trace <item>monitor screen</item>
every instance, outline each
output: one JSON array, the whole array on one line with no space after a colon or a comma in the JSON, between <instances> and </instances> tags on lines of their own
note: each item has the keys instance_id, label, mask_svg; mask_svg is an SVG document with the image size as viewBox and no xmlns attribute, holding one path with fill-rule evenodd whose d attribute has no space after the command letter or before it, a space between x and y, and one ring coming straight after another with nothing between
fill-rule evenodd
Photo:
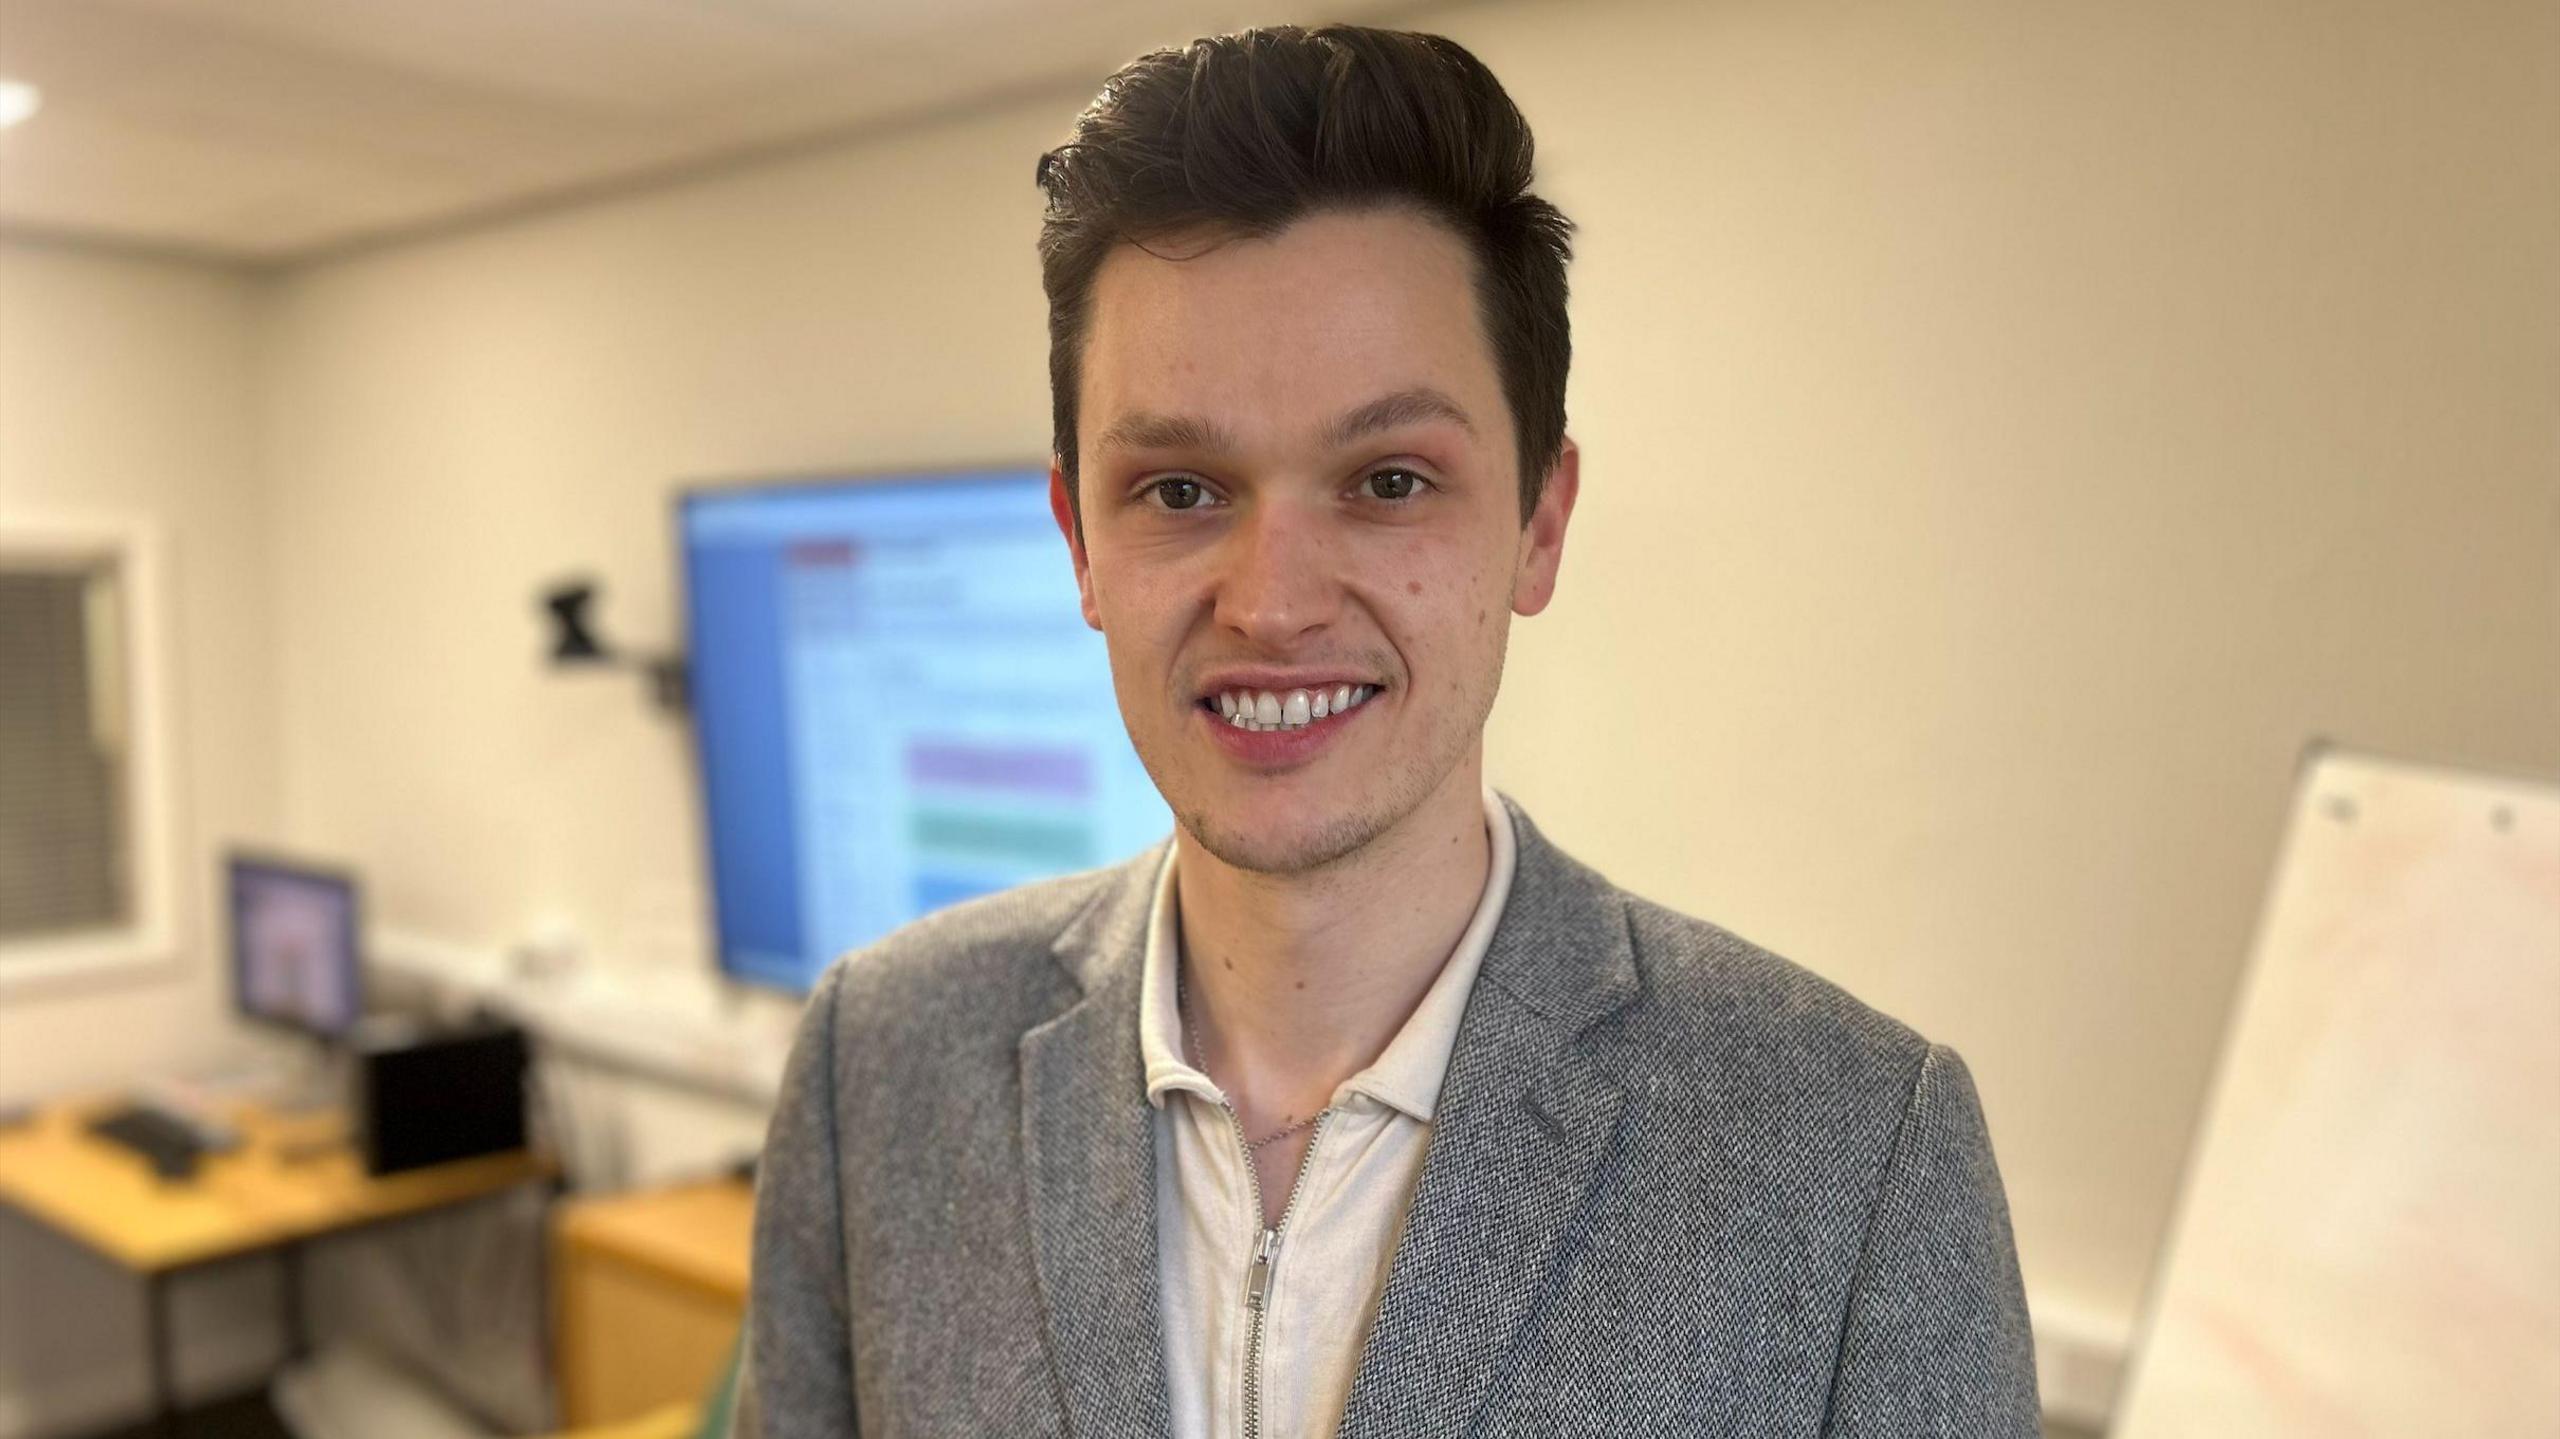
<instances>
[{"instance_id":1,"label":"monitor screen","mask_svg":"<svg viewBox=\"0 0 2560 1439\"><path fill-rule=\"evenodd\" d=\"M358 896L354 881L346 875L296 864L235 854L227 859L230 925L235 1001L242 1014L330 1038L343 1037L358 1021L363 1007Z\"/></svg>"},{"instance_id":2,"label":"monitor screen","mask_svg":"<svg viewBox=\"0 0 2560 1439\"><path fill-rule=\"evenodd\" d=\"M1113 693L1103 640L1083 622L1069 557L1049 510L1045 469L698 490L680 501L692 697L700 753L720 966L752 982L805 990L833 957L955 901L1125 858L1167 835L1172 819L1130 745Z\"/></svg>"}]
</instances>

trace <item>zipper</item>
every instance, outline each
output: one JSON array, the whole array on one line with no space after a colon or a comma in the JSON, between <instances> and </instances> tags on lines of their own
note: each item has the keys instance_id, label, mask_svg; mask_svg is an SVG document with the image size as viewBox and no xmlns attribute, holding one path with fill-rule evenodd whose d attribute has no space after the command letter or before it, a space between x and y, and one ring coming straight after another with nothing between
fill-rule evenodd
<instances>
[{"instance_id":1,"label":"zipper","mask_svg":"<svg viewBox=\"0 0 2560 1439\"><path fill-rule=\"evenodd\" d=\"M1276 1226L1260 1227L1263 1199L1258 1168L1232 1105L1223 1105L1242 1152L1251 1189L1258 1232L1248 1271L1245 1298L1248 1315L1247 1345L1242 1380L1243 1398L1242 1439L1260 1439L1262 1428L1262 1377L1266 1303L1278 1249L1331 1113L1329 1109L1317 1117Z\"/></svg>"}]
</instances>

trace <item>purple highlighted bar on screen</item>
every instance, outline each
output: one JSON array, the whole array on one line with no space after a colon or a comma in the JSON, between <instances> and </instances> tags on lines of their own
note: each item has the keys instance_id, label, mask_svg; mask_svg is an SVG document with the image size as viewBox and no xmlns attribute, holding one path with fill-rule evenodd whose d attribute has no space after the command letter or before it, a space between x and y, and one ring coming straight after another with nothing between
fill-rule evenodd
<instances>
[{"instance_id":1,"label":"purple highlighted bar on screen","mask_svg":"<svg viewBox=\"0 0 2560 1439\"><path fill-rule=\"evenodd\" d=\"M1089 756L1075 749L1027 747L997 747L949 743L910 743L904 757L905 778L912 784L953 786L1084 799L1093 793Z\"/></svg>"}]
</instances>

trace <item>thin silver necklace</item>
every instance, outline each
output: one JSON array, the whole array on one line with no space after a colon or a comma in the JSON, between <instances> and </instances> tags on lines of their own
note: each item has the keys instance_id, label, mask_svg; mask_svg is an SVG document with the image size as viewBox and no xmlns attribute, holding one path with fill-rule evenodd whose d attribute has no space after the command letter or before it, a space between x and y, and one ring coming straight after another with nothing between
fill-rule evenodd
<instances>
[{"instance_id":1,"label":"thin silver necklace","mask_svg":"<svg viewBox=\"0 0 2560 1439\"><path fill-rule=\"evenodd\" d=\"M1188 1019L1185 999L1184 966L1177 962L1177 1019L1186 1058L1204 1076L1209 1073L1200 1055ZM1257 1154L1264 1148L1312 1126L1330 1112L1328 1107L1259 1139L1246 1139L1243 1144L1249 1154Z\"/></svg>"}]
</instances>

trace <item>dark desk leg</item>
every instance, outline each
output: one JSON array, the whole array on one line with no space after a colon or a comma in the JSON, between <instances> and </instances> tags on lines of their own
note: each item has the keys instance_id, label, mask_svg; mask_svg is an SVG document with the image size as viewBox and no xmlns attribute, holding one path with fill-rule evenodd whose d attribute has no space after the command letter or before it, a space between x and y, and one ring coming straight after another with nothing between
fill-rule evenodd
<instances>
[{"instance_id":1,"label":"dark desk leg","mask_svg":"<svg viewBox=\"0 0 2560 1439\"><path fill-rule=\"evenodd\" d=\"M300 1243L287 1243L278 1249L281 1315L288 1362L298 1362L308 1356L309 1343L302 1277L302 1251Z\"/></svg>"},{"instance_id":2,"label":"dark desk leg","mask_svg":"<svg viewBox=\"0 0 2560 1439\"><path fill-rule=\"evenodd\" d=\"M164 1439L178 1439L180 1418L173 1374L174 1360L168 1310L169 1276L156 1270L144 1276L146 1335L154 1431Z\"/></svg>"}]
</instances>

